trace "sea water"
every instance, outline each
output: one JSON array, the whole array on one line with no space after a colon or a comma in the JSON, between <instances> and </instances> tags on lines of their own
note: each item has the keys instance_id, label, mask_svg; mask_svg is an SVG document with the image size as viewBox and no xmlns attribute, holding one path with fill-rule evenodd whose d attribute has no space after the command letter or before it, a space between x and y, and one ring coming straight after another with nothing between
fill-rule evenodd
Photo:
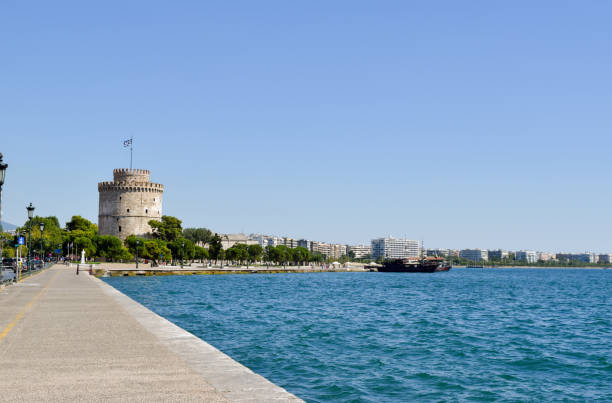
<instances>
[{"instance_id":1,"label":"sea water","mask_svg":"<svg viewBox=\"0 0 612 403\"><path fill-rule=\"evenodd\" d=\"M118 277L104 279L110 284L150 309L201 338L268 379L307 401L314 402L370 401L375 402L438 401L612 401L612 330L610 298L612 291L612 270L498 269L454 269L449 272L428 274L394 273L336 273L147 277Z\"/></svg>"}]
</instances>

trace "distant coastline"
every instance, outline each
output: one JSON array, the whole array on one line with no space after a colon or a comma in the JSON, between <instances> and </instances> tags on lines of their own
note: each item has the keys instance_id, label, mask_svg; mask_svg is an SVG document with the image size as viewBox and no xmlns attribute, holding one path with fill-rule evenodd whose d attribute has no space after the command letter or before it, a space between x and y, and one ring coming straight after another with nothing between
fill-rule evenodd
<instances>
[{"instance_id":1,"label":"distant coastline","mask_svg":"<svg viewBox=\"0 0 612 403\"><path fill-rule=\"evenodd\" d=\"M584 270L582 269L593 270L601 270L612 269L612 267L608 266L529 266L531 265L523 266L506 265L496 266L485 266L481 268L488 269L569 269L567 270L577 269ZM468 268L467 266L461 265L453 265L453 268Z\"/></svg>"}]
</instances>

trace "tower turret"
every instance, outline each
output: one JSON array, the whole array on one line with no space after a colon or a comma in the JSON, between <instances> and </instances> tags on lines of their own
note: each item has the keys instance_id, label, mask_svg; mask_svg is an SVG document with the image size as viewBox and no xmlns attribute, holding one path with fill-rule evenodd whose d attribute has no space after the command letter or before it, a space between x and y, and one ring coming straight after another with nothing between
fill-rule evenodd
<instances>
[{"instance_id":1,"label":"tower turret","mask_svg":"<svg viewBox=\"0 0 612 403\"><path fill-rule=\"evenodd\" d=\"M151 232L151 228L148 224L148 220L161 220L162 212L162 198L164 189L163 185L150 182L150 171L141 169L113 169L114 182L98 182L99 200L99 215L98 226L100 235L112 235L124 239L131 235L142 236Z\"/></svg>"}]
</instances>

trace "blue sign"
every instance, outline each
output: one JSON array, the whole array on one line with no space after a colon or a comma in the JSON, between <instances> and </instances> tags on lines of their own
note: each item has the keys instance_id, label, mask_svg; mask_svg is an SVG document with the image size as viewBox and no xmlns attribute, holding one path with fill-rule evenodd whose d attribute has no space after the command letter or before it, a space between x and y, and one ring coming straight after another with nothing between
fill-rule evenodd
<instances>
[{"instance_id":1,"label":"blue sign","mask_svg":"<svg viewBox=\"0 0 612 403\"><path fill-rule=\"evenodd\" d=\"M19 237L18 238L18 245L24 245L25 243L25 237L21 236Z\"/></svg>"},{"instance_id":2,"label":"blue sign","mask_svg":"<svg viewBox=\"0 0 612 403\"><path fill-rule=\"evenodd\" d=\"M55 253L58 254L59 254L63 251L60 249L55 249Z\"/></svg>"}]
</instances>

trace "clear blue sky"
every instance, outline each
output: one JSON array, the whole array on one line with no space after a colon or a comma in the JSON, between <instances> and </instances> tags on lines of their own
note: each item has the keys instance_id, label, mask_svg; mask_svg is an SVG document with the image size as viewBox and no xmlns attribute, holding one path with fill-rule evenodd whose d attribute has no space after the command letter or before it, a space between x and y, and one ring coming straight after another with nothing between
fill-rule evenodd
<instances>
[{"instance_id":1,"label":"clear blue sky","mask_svg":"<svg viewBox=\"0 0 612 403\"><path fill-rule=\"evenodd\" d=\"M258 232L356 244L387 234L425 240L427 247L468 247L611 252L612 84L612 3L603 1L378 1L102 1L3 1L0 13L0 147L9 165L3 197L4 220L22 224L30 200L41 215L57 215L63 223L76 213L97 222L98 204L97 182L111 179L113 168L128 166L130 157L121 142L132 134L135 138L134 167L151 169L153 181L165 184L164 213L182 218L185 226L205 226L220 232Z\"/></svg>"}]
</instances>

